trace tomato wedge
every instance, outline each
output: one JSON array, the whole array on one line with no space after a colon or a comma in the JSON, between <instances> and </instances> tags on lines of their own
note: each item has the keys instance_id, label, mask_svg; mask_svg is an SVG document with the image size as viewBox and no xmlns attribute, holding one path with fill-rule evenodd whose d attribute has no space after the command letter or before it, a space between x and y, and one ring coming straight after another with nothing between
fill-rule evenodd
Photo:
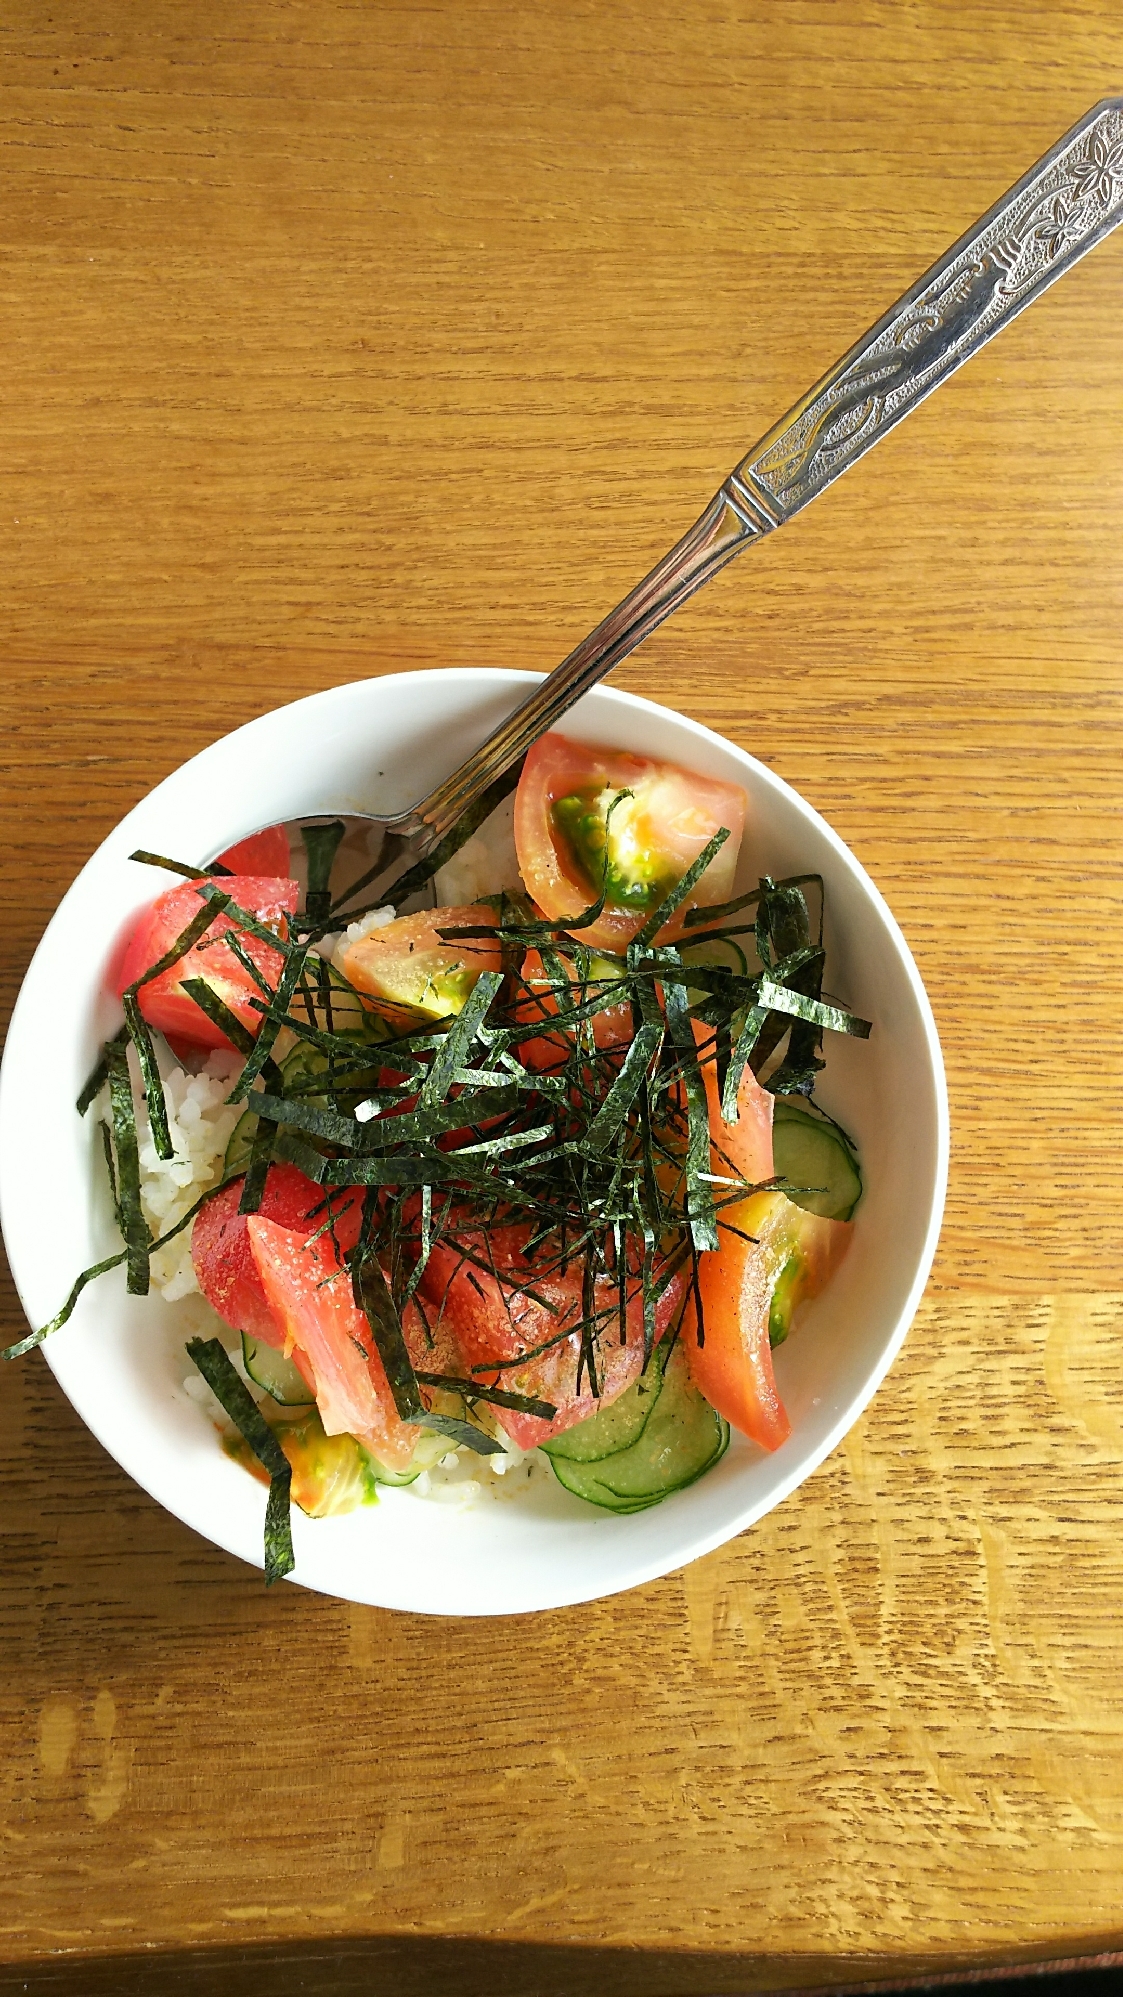
<instances>
[{"instance_id":1,"label":"tomato wedge","mask_svg":"<svg viewBox=\"0 0 1123 1997\"><path fill-rule=\"evenodd\" d=\"M246 1217L237 1212L245 1180L238 1178L205 1204L194 1219L191 1241L192 1261L202 1294L227 1325L277 1349L283 1348L286 1334L272 1313L250 1245ZM325 1221L325 1191L292 1165L276 1164L269 1168L259 1211L261 1216L306 1238ZM340 1191L332 1197L331 1208L336 1236L344 1250L353 1247L359 1235L362 1191Z\"/></svg>"},{"instance_id":2,"label":"tomato wedge","mask_svg":"<svg viewBox=\"0 0 1123 1997\"><path fill-rule=\"evenodd\" d=\"M776 1387L770 1345L785 1336L797 1305L821 1291L845 1255L851 1237L852 1223L827 1220L796 1207L781 1192L761 1192L723 1210L722 1216L742 1232L723 1234L721 1252L704 1254L698 1263L704 1338L700 1342L696 1321L685 1329L688 1368L695 1383L720 1414L764 1448L774 1451L792 1431Z\"/></svg>"},{"instance_id":3,"label":"tomato wedge","mask_svg":"<svg viewBox=\"0 0 1123 1997\"><path fill-rule=\"evenodd\" d=\"M827 1221L796 1208L782 1193L762 1191L727 1205L720 1204L723 1188L717 1186L721 1248L699 1258L699 1286L703 1315L703 1343L699 1343L696 1319L685 1327L684 1340L691 1375L701 1392L729 1422L769 1450L779 1447L791 1430L776 1387L771 1356L772 1344L786 1335L795 1308L823 1288L850 1244L848 1223ZM746 1066L738 1089L738 1122L727 1124L721 1116L711 1035L696 1021L694 1027L708 1099L712 1171L722 1177L738 1177L755 1186L773 1176L772 1128L773 1100Z\"/></svg>"},{"instance_id":4,"label":"tomato wedge","mask_svg":"<svg viewBox=\"0 0 1123 1997\"><path fill-rule=\"evenodd\" d=\"M439 930L480 926L496 927L498 914L485 904L441 908L394 919L350 944L338 959L344 975L358 990L436 1018L459 1014L482 972L502 968L500 944L485 938L442 941Z\"/></svg>"},{"instance_id":5,"label":"tomato wedge","mask_svg":"<svg viewBox=\"0 0 1123 1997\"><path fill-rule=\"evenodd\" d=\"M261 1015L249 1001L263 997L259 987L222 937L239 926L228 913L220 914L186 956L138 991L141 1014L153 1026L180 1044L210 1048L229 1048L230 1041L181 987L184 980L201 976L253 1035L260 1029ZM202 906L196 884L188 882L165 893L141 914L129 941L116 979L119 995L168 951ZM283 936L300 898L296 881L273 876L235 875L215 882L241 907ZM268 984L276 986L284 962L281 953L256 937L243 932L241 944Z\"/></svg>"},{"instance_id":6,"label":"tomato wedge","mask_svg":"<svg viewBox=\"0 0 1123 1997\"><path fill-rule=\"evenodd\" d=\"M365 1315L355 1304L350 1275L330 1235L308 1238L258 1214L247 1218L248 1239L269 1306L284 1329L286 1346L300 1351L311 1372L322 1423L327 1435L352 1434L388 1469L402 1470L409 1464L419 1435L418 1427L401 1421Z\"/></svg>"},{"instance_id":7,"label":"tomato wedge","mask_svg":"<svg viewBox=\"0 0 1123 1997\"><path fill-rule=\"evenodd\" d=\"M679 934L688 908L717 904L731 897L747 807L745 793L738 787L663 763L549 734L529 751L515 798L515 840L524 884L548 920L562 923L582 912L599 894L607 855L607 899L598 922L576 933L591 947L620 953L721 826L731 834L674 920L662 932L665 938ZM611 810L612 800L624 790L633 794Z\"/></svg>"},{"instance_id":8,"label":"tomato wedge","mask_svg":"<svg viewBox=\"0 0 1123 1997\"><path fill-rule=\"evenodd\" d=\"M462 1237L473 1259L469 1262L451 1242L435 1243L419 1287L428 1303L436 1307L436 1333L450 1329L467 1367L487 1367L478 1377L486 1384L542 1399L557 1407L554 1421L506 1410L496 1410L497 1421L520 1448L531 1449L610 1404L634 1381L642 1367L643 1342L642 1297L637 1276L629 1278L625 1343L621 1343L618 1287L614 1277L597 1278L594 1303L603 1329L594 1354L600 1397L594 1396L586 1369L577 1387L582 1342L577 1328L582 1316L583 1267L577 1258L561 1269L549 1248L528 1260L524 1252L532 1231L527 1223L510 1223ZM685 1277L673 1277L656 1304L656 1338L662 1338L684 1294ZM516 1367L506 1363L527 1353L537 1355Z\"/></svg>"}]
</instances>

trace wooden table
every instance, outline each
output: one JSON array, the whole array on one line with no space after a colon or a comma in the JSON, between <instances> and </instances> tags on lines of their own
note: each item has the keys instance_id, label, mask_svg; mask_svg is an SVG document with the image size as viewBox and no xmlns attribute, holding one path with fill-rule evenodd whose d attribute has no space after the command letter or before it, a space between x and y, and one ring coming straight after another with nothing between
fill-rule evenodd
<instances>
[{"instance_id":1,"label":"wooden table","mask_svg":"<svg viewBox=\"0 0 1123 1997\"><path fill-rule=\"evenodd\" d=\"M776 1989L1085 1952L1123 1938L1123 1208L1119 1081L1123 543L1123 240L1085 263L794 526L727 572L628 663L619 680L749 745L827 814L888 895L928 981L948 1060L954 1140L948 1217L934 1277L902 1360L846 1443L788 1504L720 1553L628 1597L532 1619L475 1624L398 1616L277 1590L158 1511L85 1434L38 1357L4 1372L1 1991L240 1992L677 1993ZM1079 113L1123 78L1123 19L1099 0L753 0L549 0L316 0L316 4L15 0L0 24L4 347L0 501L8 998L57 899L95 843L152 783L218 734L279 702L362 674L462 662L549 667L683 529L742 450Z\"/></svg>"}]
</instances>

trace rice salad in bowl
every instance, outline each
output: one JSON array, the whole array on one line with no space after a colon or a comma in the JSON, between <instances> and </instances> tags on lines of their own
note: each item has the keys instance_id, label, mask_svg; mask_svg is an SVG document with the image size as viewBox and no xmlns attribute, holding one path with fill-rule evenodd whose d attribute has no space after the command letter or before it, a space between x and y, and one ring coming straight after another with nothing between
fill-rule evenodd
<instances>
[{"instance_id":1,"label":"rice salad in bowl","mask_svg":"<svg viewBox=\"0 0 1123 1997\"><path fill-rule=\"evenodd\" d=\"M853 1420L903 1338L935 1245L946 1165L946 1114L938 1046L918 974L883 902L829 828L761 765L687 721L628 696L599 689L426 865L383 867L378 834L323 813L406 804L451 761L506 713L531 676L449 670L347 686L267 716L204 752L144 801L94 856L46 933L14 1016L0 1089L0 1200L16 1280L38 1342L77 1408L127 1469L182 1518L246 1558L351 1599L447 1613L500 1613L590 1598L664 1572L729 1537L793 1488ZM14 1165L11 1132L27 1126L28 1066L45 1031L59 1045L60 1005L74 1051L39 1123L56 1159L66 1228L44 1262L42 1217ZM56 1290L64 1237L84 1274L62 1312ZM60 962L89 964L89 982L57 986Z\"/></svg>"}]
</instances>

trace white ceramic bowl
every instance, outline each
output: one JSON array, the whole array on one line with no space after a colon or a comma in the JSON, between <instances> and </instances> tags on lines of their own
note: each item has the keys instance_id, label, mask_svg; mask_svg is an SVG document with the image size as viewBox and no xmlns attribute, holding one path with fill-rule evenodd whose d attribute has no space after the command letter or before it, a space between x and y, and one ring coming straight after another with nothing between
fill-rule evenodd
<instances>
[{"instance_id":1,"label":"white ceramic bowl","mask_svg":"<svg viewBox=\"0 0 1123 1997\"><path fill-rule=\"evenodd\" d=\"M838 1443L872 1395L900 1347L926 1281L942 1216L948 1152L947 1104L940 1049L929 1003L907 945L876 887L826 822L763 765L696 723L611 687L592 692L566 720L565 733L653 755L744 786L750 802L739 881L811 871L825 876L829 989L875 1024L868 1043L830 1035L822 1100L859 1141L866 1188L846 1262L775 1357L779 1386L793 1423L789 1441L769 1456L741 1436L705 1478L651 1510L623 1518L599 1512L550 1484L520 1503L484 1502L463 1512L390 1490L377 1507L315 1523L294 1512L295 1579L312 1588L360 1602L441 1614L501 1614L553 1608L616 1592L675 1570L741 1532L788 1495ZM132 916L159 888L152 872L127 860L137 846L198 862L260 825L331 809L403 807L425 792L514 706L535 676L495 669L414 673L342 686L277 710L216 743L159 785L102 844L63 900L33 959L11 1023L0 1084L0 1214L15 1279L30 1322L40 1325L56 1312L75 1273L116 1247L94 1154L95 1133L72 1106L100 1046L120 1021L106 973ZM261 1565L265 1490L221 1454L213 1427L182 1389L189 1368L173 1305L127 1297L120 1269L87 1288L70 1323L43 1347L57 1380L94 1434L133 1478L188 1525L248 1562Z\"/></svg>"}]
</instances>

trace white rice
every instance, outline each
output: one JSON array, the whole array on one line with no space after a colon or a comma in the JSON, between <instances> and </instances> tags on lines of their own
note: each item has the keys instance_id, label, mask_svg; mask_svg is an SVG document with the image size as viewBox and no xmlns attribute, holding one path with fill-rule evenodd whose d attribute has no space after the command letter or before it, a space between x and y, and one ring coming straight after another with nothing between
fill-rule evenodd
<instances>
[{"instance_id":1,"label":"white rice","mask_svg":"<svg viewBox=\"0 0 1123 1997\"><path fill-rule=\"evenodd\" d=\"M514 797L512 793L495 811L484 824L433 878L438 906L463 906L504 890L521 891L522 885L514 839Z\"/></svg>"}]
</instances>

